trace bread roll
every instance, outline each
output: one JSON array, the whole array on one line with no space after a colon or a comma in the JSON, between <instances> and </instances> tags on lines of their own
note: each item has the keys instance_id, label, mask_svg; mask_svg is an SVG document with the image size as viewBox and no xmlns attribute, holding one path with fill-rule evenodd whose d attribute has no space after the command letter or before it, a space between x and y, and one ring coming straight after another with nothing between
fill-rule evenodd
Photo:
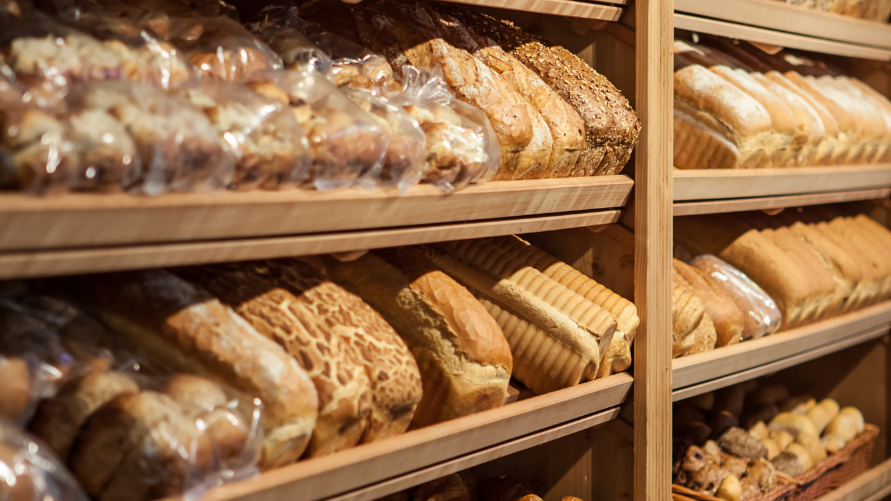
<instances>
[{"instance_id":1,"label":"bread roll","mask_svg":"<svg viewBox=\"0 0 891 501\"><path fill-rule=\"evenodd\" d=\"M794 435L801 433L807 433L816 436L820 436L816 428L810 419L803 415L790 412L781 412L768 424L768 428L773 431L780 431L784 430L789 431Z\"/></svg>"},{"instance_id":2,"label":"bread roll","mask_svg":"<svg viewBox=\"0 0 891 501\"><path fill-rule=\"evenodd\" d=\"M413 419L415 423L424 426L501 406L505 398L512 368L510 347L501 329L488 312L469 291L439 270L416 248L397 248L366 255L354 261L339 263L332 259L326 261L333 278L358 294L381 314L407 343L419 365L423 387L423 396Z\"/></svg>"},{"instance_id":3,"label":"bread roll","mask_svg":"<svg viewBox=\"0 0 891 501\"><path fill-rule=\"evenodd\" d=\"M826 452L818 436L803 432L796 435L794 443L802 445L807 450L808 454L813 462L816 463L826 458Z\"/></svg>"},{"instance_id":4,"label":"bread roll","mask_svg":"<svg viewBox=\"0 0 891 501\"><path fill-rule=\"evenodd\" d=\"M264 417L265 434L261 446L260 467L268 468L287 464L299 458L308 444L318 411L318 397L311 380L295 361L276 344L259 334L248 322L203 290L166 271L146 271L73 278L60 280L61 285L117 332L127 344L158 362L182 371L210 375L251 396L262 400L266 413Z\"/></svg>"},{"instance_id":5,"label":"bread roll","mask_svg":"<svg viewBox=\"0 0 891 501\"><path fill-rule=\"evenodd\" d=\"M832 453L837 453L842 450L845 446L847 442L842 436L835 434L826 434L821 438L821 442L827 452Z\"/></svg>"},{"instance_id":6,"label":"bread roll","mask_svg":"<svg viewBox=\"0 0 891 501\"><path fill-rule=\"evenodd\" d=\"M715 346L720 347L736 344L741 340L743 329L743 314L735 304L715 285L711 279L699 270L675 259L674 268L701 300L705 311L714 323L717 335L717 341Z\"/></svg>"},{"instance_id":7,"label":"bread roll","mask_svg":"<svg viewBox=\"0 0 891 501\"><path fill-rule=\"evenodd\" d=\"M825 430L825 435L836 435L842 438L846 443L864 431L865 427L865 422L862 413L857 409L853 407L845 407L830 421Z\"/></svg>"},{"instance_id":8,"label":"bread roll","mask_svg":"<svg viewBox=\"0 0 891 501\"><path fill-rule=\"evenodd\" d=\"M478 297L502 329L511 347L514 364L514 377L538 394L576 384L580 381L593 379L597 374L601 356L609 345L616 327L616 321L613 315L534 268L534 260L508 253L489 238L440 244L425 249L426 255L441 269L460 282Z\"/></svg>"},{"instance_id":9,"label":"bread roll","mask_svg":"<svg viewBox=\"0 0 891 501\"><path fill-rule=\"evenodd\" d=\"M725 501L739 501L742 494L742 490L740 482L738 478L732 474L724 477L717 490L715 496L716 497Z\"/></svg>"},{"instance_id":10,"label":"bread roll","mask_svg":"<svg viewBox=\"0 0 891 501\"><path fill-rule=\"evenodd\" d=\"M840 412L839 404L834 400L828 398L821 401L819 404L808 410L806 416L814 423L815 427L821 435L831 421Z\"/></svg>"},{"instance_id":11,"label":"bread roll","mask_svg":"<svg viewBox=\"0 0 891 501\"><path fill-rule=\"evenodd\" d=\"M809 470L815 465L816 461L810 455L808 449L799 443L794 442L785 449L784 453L790 453L796 456L804 467L805 471Z\"/></svg>"},{"instance_id":12,"label":"bread roll","mask_svg":"<svg viewBox=\"0 0 891 501\"><path fill-rule=\"evenodd\" d=\"M771 461L776 470L792 477L796 477L804 473L807 469L801 458L791 452L783 452Z\"/></svg>"}]
</instances>

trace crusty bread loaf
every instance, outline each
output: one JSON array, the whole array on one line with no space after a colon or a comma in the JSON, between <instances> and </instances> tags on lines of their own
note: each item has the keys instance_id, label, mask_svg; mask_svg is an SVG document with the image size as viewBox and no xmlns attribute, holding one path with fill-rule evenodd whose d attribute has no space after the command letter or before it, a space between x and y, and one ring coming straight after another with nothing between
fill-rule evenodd
<instances>
[{"instance_id":1,"label":"crusty bread loaf","mask_svg":"<svg viewBox=\"0 0 891 501\"><path fill-rule=\"evenodd\" d=\"M715 346L720 347L739 343L742 338L743 330L743 314L733 301L729 298L713 283L712 279L699 270L690 266L683 262L675 259L674 264L675 270L692 289L702 302L704 310L713 322L717 335Z\"/></svg>"},{"instance_id":2,"label":"crusty bread loaf","mask_svg":"<svg viewBox=\"0 0 891 501\"><path fill-rule=\"evenodd\" d=\"M862 301L863 289L860 284L863 274L860 266L853 257L814 227L800 222L796 222L788 228L800 239L812 248L830 272L835 283L837 293L841 296L843 301L836 313L848 311L859 306Z\"/></svg>"},{"instance_id":3,"label":"crusty bread loaf","mask_svg":"<svg viewBox=\"0 0 891 501\"><path fill-rule=\"evenodd\" d=\"M90 374L68 383L53 397L43 402L30 426L31 431L40 438L64 461L68 458L70 449L81 427L95 411L107 402L121 394L140 391L138 385L125 373L109 371Z\"/></svg>"},{"instance_id":4,"label":"crusty bread loaf","mask_svg":"<svg viewBox=\"0 0 891 501\"><path fill-rule=\"evenodd\" d=\"M267 267L262 263L231 264L181 269L177 273L201 286L245 318L259 333L281 345L301 366L313 381L319 398L319 413L306 454L310 457L322 456L355 446L365 431L372 402L371 383L358 354L338 332L346 326L337 323L317 322L313 317L320 316L316 309L323 303L312 304L314 291L299 296L278 285ZM339 305L331 300L326 306L329 312L338 311Z\"/></svg>"},{"instance_id":5,"label":"crusty bread loaf","mask_svg":"<svg viewBox=\"0 0 891 501\"><path fill-rule=\"evenodd\" d=\"M425 248L426 255L441 269L459 281L479 298L499 324L511 346L514 362L514 376L528 387L539 393L575 384L582 380L593 379L597 374L601 356L607 350L616 327L616 321L613 315L535 269L529 259L508 253L488 238L439 244Z\"/></svg>"},{"instance_id":6,"label":"crusty bread loaf","mask_svg":"<svg viewBox=\"0 0 891 501\"><path fill-rule=\"evenodd\" d=\"M58 282L83 304L85 309L94 312L136 351L146 353L151 359L181 371L210 375L237 389L262 400L266 413L264 417L265 434L261 446L260 467L268 468L293 462L304 452L315 424L318 408L318 397L311 380L295 361L276 344L258 333L248 322L203 290L165 270L147 271L62 279Z\"/></svg>"},{"instance_id":7,"label":"crusty bread loaf","mask_svg":"<svg viewBox=\"0 0 891 501\"><path fill-rule=\"evenodd\" d=\"M325 260L333 278L358 294L384 316L407 343L419 365L423 387L423 396L413 419L415 423L424 426L501 406L505 398L512 368L512 358L509 345L497 323L469 291L439 270L416 248L397 248L365 255L355 261L339 263L333 259Z\"/></svg>"},{"instance_id":8,"label":"crusty bread loaf","mask_svg":"<svg viewBox=\"0 0 891 501\"><path fill-rule=\"evenodd\" d=\"M827 223L825 227L849 243L851 247L856 247L863 259L863 263L867 264L875 273L877 292L872 302L880 301L888 297L891 292L891 257L883 247L877 244L869 234L861 229L858 225L849 223L845 218L839 217Z\"/></svg>"},{"instance_id":9,"label":"crusty bread loaf","mask_svg":"<svg viewBox=\"0 0 891 501\"><path fill-rule=\"evenodd\" d=\"M789 71L784 73L786 77L812 99L828 111L835 120L839 127L838 148L844 152L835 155L834 163L843 165L853 163L860 151L860 140L862 125L853 104L848 97L843 94L839 96L827 95L827 90L815 85L813 81L806 78L794 71Z\"/></svg>"},{"instance_id":10,"label":"crusty bread loaf","mask_svg":"<svg viewBox=\"0 0 891 501\"><path fill-rule=\"evenodd\" d=\"M731 83L700 65L691 65L674 73L675 118L675 166L685 169L724 168L751 168L760 166L773 144L777 142L768 110L757 101Z\"/></svg>"},{"instance_id":11,"label":"crusty bread loaf","mask_svg":"<svg viewBox=\"0 0 891 501\"><path fill-rule=\"evenodd\" d=\"M635 305L572 267L516 236L507 236L490 239L493 243L511 255L530 263L535 269L609 312L616 318L616 330L608 348L602 357L598 377L605 377L613 373L628 370L631 362L631 346L640 322Z\"/></svg>"},{"instance_id":12,"label":"crusty bread loaf","mask_svg":"<svg viewBox=\"0 0 891 501\"><path fill-rule=\"evenodd\" d=\"M773 80L769 79L762 73L750 73L751 76L769 91L780 99L794 115L796 124L796 131L806 137L804 144L794 154L788 161L786 165L791 166L801 166L810 165L815 161L819 146L825 138L826 131L820 116L807 101L794 92Z\"/></svg>"},{"instance_id":13,"label":"crusty bread loaf","mask_svg":"<svg viewBox=\"0 0 891 501\"><path fill-rule=\"evenodd\" d=\"M838 122L824 106L814 99L804 90L797 86L781 73L776 71L769 71L763 74L768 79L783 87L805 101L818 115L823 126L824 132L823 140L818 144L814 156L814 162L818 165L829 165L837 163L838 159L847 154L847 145L840 141L840 131Z\"/></svg>"},{"instance_id":14,"label":"crusty bread loaf","mask_svg":"<svg viewBox=\"0 0 891 501\"><path fill-rule=\"evenodd\" d=\"M444 9L473 31L488 37L521 62L535 72L574 108L584 122L587 146L579 159L577 169L588 174L618 174L627 162L636 143L640 130L640 123L628 101L614 85L570 51L521 30L512 24L465 8L441 4L437 9Z\"/></svg>"},{"instance_id":15,"label":"crusty bread loaf","mask_svg":"<svg viewBox=\"0 0 891 501\"><path fill-rule=\"evenodd\" d=\"M882 285L882 278L876 265L870 257L868 252L844 237L836 228L831 227L824 221L811 225L815 230L849 254L860 269L861 279L859 283L860 289L859 302L851 304L846 303L845 311L849 311L854 308L867 306L876 302L881 295Z\"/></svg>"},{"instance_id":16,"label":"crusty bread loaf","mask_svg":"<svg viewBox=\"0 0 891 501\"><path fill-rule=\"evenodd\" d=\"M845 77L834 77L827 75L819 78L809 76L804 78L812 85L816 87L825 95L835 101L842 103L845 110L848 114L853 116L859 127L858 135L860 151L858 155L849 159L849 163L873 163L877 158L881 158L891 138L891 118L883 105L874 99L874 94L865 92L863 88L855 84L852 79Z\"/></svg>"}]
</instances>

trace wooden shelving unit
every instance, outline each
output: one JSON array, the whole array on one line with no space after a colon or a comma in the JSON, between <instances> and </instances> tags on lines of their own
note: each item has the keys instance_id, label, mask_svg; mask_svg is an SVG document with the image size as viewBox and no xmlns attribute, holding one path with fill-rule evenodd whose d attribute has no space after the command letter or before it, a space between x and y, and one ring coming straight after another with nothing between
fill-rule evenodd
<instances>
[{"instance_id":1,"label":"wooden shelving unit","mask_svg":"<svg viewBox=\"0 0 891 501\"><path fill-rule=\"evenodd\" d=\"M445 0L454 3L491 8L495 8L584 19L604 21L618 21L622 16L623 8L608 4L624 5L628 4L630 0L603 0L600 4L587 1L567 0Z\"/></svg>"}]
</instances>

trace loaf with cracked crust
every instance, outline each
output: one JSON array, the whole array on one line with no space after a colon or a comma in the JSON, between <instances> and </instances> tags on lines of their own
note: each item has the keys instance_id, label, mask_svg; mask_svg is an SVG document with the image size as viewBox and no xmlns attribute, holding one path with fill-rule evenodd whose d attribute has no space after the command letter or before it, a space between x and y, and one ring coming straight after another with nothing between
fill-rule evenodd
<instances>
[{"instance_id":1,"label":"loaf with cracked crust","mask_svg":"<svg viewBox=\"0 0 891 501\"><path fill-rule=\"evenodd\" d=\"M673 263L676 272L701 300L705 311L711 319L714 325L717 337L715 346L720 347L739 343L742 337L744 320L742 311L736 305L721 289L714 284L712 279L699 270L679 260L675 259Z\"/></svg>"},{"instance_id":2,"label":"loaf with cracked crust","mask_svg":"<svg viewBox=\"0 0 891 501\"><path fill-rule=\"evenodd\" d=\"M513 363L509 345L500 327L486 310L469 291L433 265L419 249L402 247L367 254L354 261L340 262L330 258L325 261L334 279L358 294L381 314L407 343L420 367L424 395L413 418L414 423L425 426L501 406L506 396Z\"/></svg>"},{"instance_id":3,"label":"loaf with cracked crust","mask_svg":"<svg viewBox=\"0 0 891 501\"><path fill-rule=\"evenodd\" d=\"M276 283L277 278L263 262L257 263L225 264L176 270L179 275L203 287L244 318L262 335L276 342L297 361L313 381L319 397L319 411L312 437L305 455L309 457L322 456L355 446L363 436L371 409L371 383L358 354L348 342L338 334L337 327L312 320L315 315L311 297L313 293L298 295Z\"/></svg>"},{"instance_id":4,"label":"loaf with cracked crust","mask_svg":"<svg viewBox=\"0 0 891 501\"><path fill-rule=\"evenodd\" d=\"M534 268L546 276L556 281L615 316L617 325L611 341L607 349L602 355L597 377L599 378L627 370L631 363L631 346L640 322L636 306L630 301L624 298L553 256L516 236L494 237L490 241L508 253L526 261Z\"/></svg>"},{"instance_id":5,"label":"loaf with cracked crust","mask_svg":"<svg viewBox=\"0 0 891 501\"><path fill-rule=\"evenodd\" d=\"M586 146L577 163L577 169L587 175L603 174L618 174L624 168L637 141L640 130L640 122L628 101L612 83L573 53L544 39L522 31L512 23L456 6L439 5L437 9L448 12L473 31L490 38L503 49L535 72L574 108L584 122Z\"/></svg>"},{"instance_id":6,"label":"loaf with cracked crust","mask_svg":"<svg viewBox=\"0 0 891 501\"><path fill-rule=\"evenodd\" d=\"M80 302L86 311L92 312L119 334L122 342L137 352L146 354L151 360L178 371L211 377L262 401L264 406L264 435L260 445L260 468L270 468L293 462L302 455L309 441L318 413L318 397L312 382L297 362L275 343L260 334L238 314L202 289L164 270L153 270L61 279L57 282Z\"/></svg>"},{"instance_id":7,"label":"loaf with cracked crust","mask_svg":"<svg viewBox=\"0 0 891 501\"><path fill-rule=\"evenodd\" d=\"M514 363L514 377L538 394L578 384L581 380L594 380L598 371L602 353L606 352L616 328L616 319L612 314L536 269L534 260L508 252L491 239L480 239L436 244L425 248L425 255L440 268L468 288L483 304L501 327L510 345Z\"/></svg>"}]
</instances>

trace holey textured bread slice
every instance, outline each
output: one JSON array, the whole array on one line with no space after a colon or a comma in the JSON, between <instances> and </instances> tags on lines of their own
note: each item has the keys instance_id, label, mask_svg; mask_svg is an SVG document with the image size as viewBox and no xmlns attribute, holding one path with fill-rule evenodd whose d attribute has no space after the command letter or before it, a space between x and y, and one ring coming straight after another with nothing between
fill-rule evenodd
<instances>
[{"instance_id":1,"label":"holey textured bread slice","mask_svg":"<svg viewBox=\"0 0 891 501\"><path fill-rule=\"evenodd\" d=\"M572 267L516 236L491 238L491 242L517 258L530 263L532 267L604 309L616 317L617 325L616 330L606 352L602 353L600 368L597 377L606 377L613 373L627 370L631 363L631 352L630 348L635 336L640 322L635 305Z\"/></svg>"},{"instance_id":2,"label":"holey textured bread slice","mask_svg":"<svg viewBox=\"0 0 891 501\"><path fill-rule=\"evenodd\" d=\"M424 248L426 255L439 267L471 290L489 310L501 327L510 345L514 360L514 376L532 390L541 393L573 385L583 380L595 379L602 355L607 349L617 325L613 315L534 268L532 263L506 251L488 239L446 243Z\"/></svg>"},{"instance_id":3,"label":"holey textured bread slice","mask_svg":"<svg viewBox=\"0 0 891 501\"><path fill-rule=\"evenodd\" d=\"M167 271L153 270L61 279L59 284L88 311L95 313L133 349L174 370L211 376L262 401L264 406L264 437L261 443L260 468L269 468L287 464L299 458L306 448L316 421L319 401L314 385L302 368L274 342L261 335L243 318L205 291Z\"/></svg>"},{"instance_id":4,"label":"holey textured bread slice","mask_svg":"<svg viewBox=\"0 0 891 501\"><path fill-rule=\"evenodd\" d=\"M371 384L358 354L338 333L338 323L315 322L316 313L307 294L298 296L276 283L275 277L270 276L269 268L260 263L244 263L177 269L179 275L200 285L213 294L243 317L261 334L276 342L297 360L313 381L319 396L319 414L306 455L313 458L355 446L363 436L371 408ZM330 303L328 312L337 312L339 305Z\"/></svg>"},{"instance_id":5,"label":"holey textured bread slice","mask_svg":"<svg viewBox=\"0 0 891 501\"><path fill-rule=\"evenodd\" d=\"M354 261L341 263L329 258L325 261L334 279L358 294L384 316L406 342L419 365L423 386L423 396L412 422L425 426L500 406L505 398L513 364L510 347L500 327L486 310L470 292L427 260L420 249L403 247L365 255Z\"/></svg>"}]
</instances>

